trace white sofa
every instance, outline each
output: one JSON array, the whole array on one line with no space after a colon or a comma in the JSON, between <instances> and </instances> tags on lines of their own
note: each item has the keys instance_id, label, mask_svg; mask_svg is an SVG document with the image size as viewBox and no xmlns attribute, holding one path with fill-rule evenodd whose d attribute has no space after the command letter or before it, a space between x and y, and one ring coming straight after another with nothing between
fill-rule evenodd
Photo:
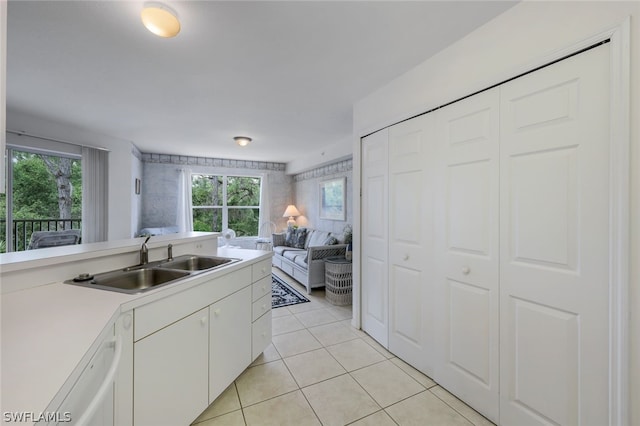
<instances>
[{"instance_id":1,"label":"white sofa","mask_svg":"<svg viewBox=\"0 0 640 426\"><path fill-rule=\"evenodd\" d=\"M325 283L325 277L324 258L332 256L345 256L347 244L341 244L343 236L308 228L300 228L307 229L303 247L300 243L297 247L285 245L286 233L272 234L274 256L272 258L272 264L279 268L305 286L309 295L313 288L323 287ZM332 236L337 244L325 244Z\"/></svg>"}]
</instances>

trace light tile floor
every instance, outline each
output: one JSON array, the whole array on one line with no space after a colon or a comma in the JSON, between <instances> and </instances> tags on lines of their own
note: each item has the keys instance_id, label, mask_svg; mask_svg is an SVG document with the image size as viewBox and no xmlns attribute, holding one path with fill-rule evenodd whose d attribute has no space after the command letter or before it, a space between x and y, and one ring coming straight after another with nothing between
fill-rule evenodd
<instances>
[{"instance_id":1,"label":"light tile floor","mask_svg":"<svg viewBox=\"0 0 640 426\"><path fill-rule=\"evenodd\" d=\"M273 309L273 344L192 423L198 426L272 425L276 426L335 425L381 426L390 425L463 425L489 426L493 424L433 381L389 352L367 335L351 326L351 308L331 305L324 299L324 289L314 290L308 303ZM275 272L304 294L306 289L275 268Z\"/></svg>"}]
</instances>

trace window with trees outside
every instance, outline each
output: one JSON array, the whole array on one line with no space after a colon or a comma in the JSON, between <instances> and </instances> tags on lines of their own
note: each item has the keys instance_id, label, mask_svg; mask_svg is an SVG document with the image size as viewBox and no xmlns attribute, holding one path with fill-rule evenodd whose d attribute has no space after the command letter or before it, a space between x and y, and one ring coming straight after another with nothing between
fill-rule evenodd
<instances>
[{"instance_id":1,"label":"window with trees outside","mask_svg":"<svg viewBox=\"0 0 640 426\"><path fill-rule=\"evenodd\" d=\"M17 251L25 250L33 232L81 228L82 202L82 184L81 161L79 156L64 156L52 152L34 151L27 149L8 147L7 152L7 195L0 197L0 252Z\"/></svg>"},{"instance_id":2,"label":"window with trees outside","mask_svg":"<svg viewBox=\"0 0 640 426\"><path fill-rule=\"evenodd\" d=\"M216 175L192 174L192 193L193 225L194 231L219 232L228 229L234 230L237 237L250 236L257 236L259 231L260 203L261 178L248 176Z\"/></svg>"}]
</instances>

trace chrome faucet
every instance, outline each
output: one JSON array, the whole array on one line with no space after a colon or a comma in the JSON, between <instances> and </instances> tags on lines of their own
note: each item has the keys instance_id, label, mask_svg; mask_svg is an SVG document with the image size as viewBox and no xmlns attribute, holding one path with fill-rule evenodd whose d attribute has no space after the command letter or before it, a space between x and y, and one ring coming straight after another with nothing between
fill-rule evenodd
<instances>
[{"instance_id":1,"label":"chrome faucet","mask_svg":"<svg viewBox=\"0 0 640 426\"><path fill-rule=\"evenodd\" d=\"M140 265L146 265L148 262L148 249L147 245L146 245L150 238L150 236L147 236L147 237L142 245L140 249Z\"/></svg>"},{"instance_id":2,"label":"chrome faucet","mask_svg":"<svg viewBox=\"0 0 640 426\"><path fill-rule=\"evenodd\" d=\"M171 261L173 260L172 249L172 244L168 244L167 251L168 249L168 254L167 261Z\"/></svg>"}]
</instances>

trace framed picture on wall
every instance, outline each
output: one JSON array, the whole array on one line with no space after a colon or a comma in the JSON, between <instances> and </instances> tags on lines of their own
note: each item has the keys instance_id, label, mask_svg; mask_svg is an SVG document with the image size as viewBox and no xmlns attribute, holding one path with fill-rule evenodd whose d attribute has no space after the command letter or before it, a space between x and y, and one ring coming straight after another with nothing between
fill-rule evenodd
<instances>
[{"instance_id":1,"label":"framed picture on wall","mask_svg":"<svg viewBox=\"0 0 640 426\"><path fill-rule=\"evenodd\" d=\"M346 177L322 181L319 185L319 215L320 219L334 220L338 220L342 221L346 220Z\"/></svg>"}]
</instances>

